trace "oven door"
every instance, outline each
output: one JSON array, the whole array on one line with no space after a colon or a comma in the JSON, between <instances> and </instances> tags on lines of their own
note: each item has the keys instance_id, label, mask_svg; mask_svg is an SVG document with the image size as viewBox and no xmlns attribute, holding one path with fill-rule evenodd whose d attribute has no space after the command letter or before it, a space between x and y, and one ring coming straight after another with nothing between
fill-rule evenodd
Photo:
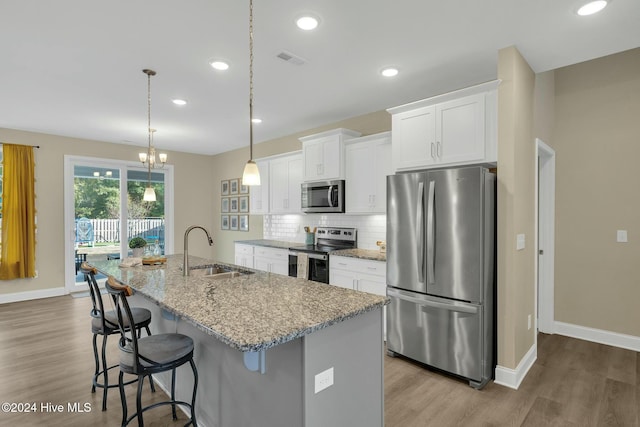
<instances>
[{"instance_id":1,"label":"oven door","mask_svg":"<svg viewBox=\"0 0 640 427\"><path fill-rule=\"evenodd\" d=\"M326 254L310 253L306 253L309 257L308 271L306 276L307 280L317 281L323 283L329 283L329 278L328 257ZM289 277L298 277L298 252L290 251L289 254Z\"/></svg>"}]
</instances>

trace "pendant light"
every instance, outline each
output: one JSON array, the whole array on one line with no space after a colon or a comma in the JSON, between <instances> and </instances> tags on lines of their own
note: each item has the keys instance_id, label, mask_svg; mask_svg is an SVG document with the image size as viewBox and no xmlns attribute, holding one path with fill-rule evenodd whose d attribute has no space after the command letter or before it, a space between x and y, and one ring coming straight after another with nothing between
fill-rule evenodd
<instances>
[{"instance_id":1,"label":"pendant light","mask_svg":"<svg viewBox=\"0 0 640 427\"><path fill-rule=\"evenodd\" d=\"M242 178L242 185L249 186L260 185L260 175L257 165L253 160L253 0L249 0L249 103L250 145L250 158L245 166Z\"/></svg>"},{"instance_id":2,"label":"pendant light","mask_svg":"<svg viewBox=\"0 0 640 427\"><path fill-rule=\"evenodd\" d=\"M147 163L148 173L148 182L144 193L143 200L149 202L156 202L156 196L155 191L151 185L151 173L152 163L155 163L155 150L152 145L152 140L155 129L151 129L151 76L157 75L155 71L148 69L144 69L143 72L148 76L148 146L147 153L140 153L139 157L142 164ZM160 158L164 160L162 163L166 162L166 154L161 154Z\"/></svg>"}]
</instances>

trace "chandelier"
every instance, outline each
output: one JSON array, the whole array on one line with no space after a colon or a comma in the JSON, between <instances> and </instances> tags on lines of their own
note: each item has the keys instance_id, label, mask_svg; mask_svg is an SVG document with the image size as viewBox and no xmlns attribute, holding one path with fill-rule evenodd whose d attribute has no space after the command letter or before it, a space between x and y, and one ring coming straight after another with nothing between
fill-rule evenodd
<instances>
[{"instance_id":1,"label":"chandelier","mask_svg":"<svg viewBox=\"0 0 640 427\"><path fill-rule=\"evenodd\" d=\"M159 165L156 161L156 151L153 145L153 135L156 130L151 127L151 76L157 75L154 70L146 69L141 70L147 75L148 81L148 143L147 152L143 152L139 153L139 159L148 170L148 179L143 198L144 201L156 201L155 191L151 185L151 168L164 167L167 160L167 153L158 153Z\"/></svg>"},{"instance_id":2,"label":"chandelier","mask_svg":"<svg viewBox=\"0 0 640 427\"><path fill-rule=\"evenodd\" d=\"M250 159L246 164L243 172L242 181L242 185L249 186L261 184L259 171L257 165L253 160L253 1L249 0L249 114L250 136Z\"/></svg>"}]
</instances>

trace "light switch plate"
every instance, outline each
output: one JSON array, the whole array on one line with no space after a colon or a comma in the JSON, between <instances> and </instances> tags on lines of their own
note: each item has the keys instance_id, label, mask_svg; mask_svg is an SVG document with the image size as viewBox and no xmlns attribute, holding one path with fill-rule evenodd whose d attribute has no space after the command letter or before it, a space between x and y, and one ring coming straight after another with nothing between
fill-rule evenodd
<instances>
[{"instance_id":1,"label":"light switch plate","mask_svg":"<svg viewBox=\"0 0 640 427\"><path fill-rule=\"evenodd\" d=\"M523 250L525 247L525 234L518 234L517 237L516 246L516 250Z\"/></svg>"},{"instance_id":2,"label":"light switch plate","mask_svg":"<svg viewBox=\"0 0 640 427\"><path fill-rule=\"evenodd\" d=\"M621 242L625 243L628 242L627 234L627 230L617 230L617 242Z\"/></svg>"}]
</instances>

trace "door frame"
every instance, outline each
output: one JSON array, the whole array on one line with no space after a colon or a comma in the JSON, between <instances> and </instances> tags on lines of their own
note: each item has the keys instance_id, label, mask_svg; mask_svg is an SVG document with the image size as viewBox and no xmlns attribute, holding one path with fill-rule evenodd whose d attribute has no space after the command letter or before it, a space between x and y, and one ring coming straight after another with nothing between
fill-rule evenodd
<instances>
[{"instance_id":1,"label":"door frame","mask_svg":"<svg viewBox=\"0 0 640 427\"><path fill-rule=\"evenodd\" d=\"M64 186L63 197L64 215L63 219L64 225L64 264L65 290L66 294L74 292L87 291L88 287L86 283L79 284L75 282L74 246L75 240L75 221L74 166L78 164L89 164L97 167L117 169L120 171L120 200L121 206L127 206L127 170L147 170L140 162L82 156L64 155ZM165 253L173 253L174 245L174 235L173 230L174 222L173 165L166 164L162 169L156 169L155 172L161 172L165 174ZM127 236L127 210L122 211L120 236ZM126 242L121 238L121 252L126 250Z\"/></svg>"},{"instance_id":2,"label":"door frame","mask_svg":"<svg viewBox=\"0 0 640 427\"><path fill-rule=\"evenodd\" d=\"M555 237L555 150L536 137L536 177L535 181L536 189L535 193L536 205L536 244L535 248L536 260L536 321L537 329L541 332L551 334L555 333L554 321L554 277ZM539 254L542 248L543 253Z\"/></svg>"}]
</instances>

